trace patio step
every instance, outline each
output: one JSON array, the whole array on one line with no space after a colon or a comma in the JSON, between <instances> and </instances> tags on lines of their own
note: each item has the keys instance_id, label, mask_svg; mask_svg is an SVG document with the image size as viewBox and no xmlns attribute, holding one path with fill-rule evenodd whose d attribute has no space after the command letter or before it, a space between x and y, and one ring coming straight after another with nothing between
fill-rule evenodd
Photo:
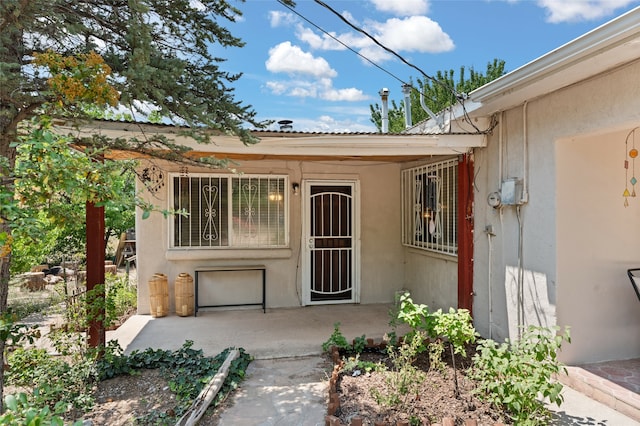
<instances>
[{"instance_id":1,"label":"patio step","mask_svg":"<svg viewBox=\"0 0 640 426\"><path fill-rule=\"evenodd\" d=\"M575 366L567 366L568 375L561 375L557 378L565 385L577 391L635 420L640 422L640 395L613 382L595 374L583 368Z\"/></svg>"}]
</instances>

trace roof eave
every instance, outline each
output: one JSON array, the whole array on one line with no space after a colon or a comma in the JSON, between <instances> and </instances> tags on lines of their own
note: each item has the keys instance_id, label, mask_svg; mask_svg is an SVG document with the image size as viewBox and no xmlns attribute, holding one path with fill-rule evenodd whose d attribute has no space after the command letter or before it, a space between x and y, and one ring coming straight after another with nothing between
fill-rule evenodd
<instances>
[{"instance_id":1,"label":"roof eave","mask_svg":"<svg viewBox=\"0 0 640 426\"><path fill-rule=\"evenodd\" d=\"M452 134L440 135L406 134L397 135L376 133L372 134L296 134L285 132L265 132L258 135L261 140L258 144L247 145L242 142L239 137L220 134L212 137L212 142L207 144L199 143L192 138L180 134L179 129L170 127L145 124L101 122L86 123L81 129L59 126L60 130L81 137L98 134L111 138L133 138L144 139L145 135L154 131L168 133L173 141L191 149L190 155L197 157L210 156L239 159L291 159L298 158L306 160L318 159L325 160L329 158L379 161L383 158L392 161L400 161L436 155L455 155L467 152L473 148L486 146L486 137L482 134ZM120 152L116 156L121 159L127 158L126 152Z\"/></svg>"}]
</instances>

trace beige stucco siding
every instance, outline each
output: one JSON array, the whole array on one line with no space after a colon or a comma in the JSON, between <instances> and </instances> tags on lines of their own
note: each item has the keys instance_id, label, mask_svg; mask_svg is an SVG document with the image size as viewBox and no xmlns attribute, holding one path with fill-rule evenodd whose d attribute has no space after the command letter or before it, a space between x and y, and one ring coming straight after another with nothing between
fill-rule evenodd
<instances>
[{"instance_id":1,"label":"beige stucco siding","mask_svg":"<svg viewBox=\"0 0 640 426\"><path fill-rule=\"evenodd\" d=\"M500 123L489 139L487 148L475 150L476 180L474 274L475 299L474 303L475 323L481 334L496 338L517 337L517 324L571 326L572 344L566 345L561 355L564 362L575 363L636 357L640 355L640 305L626 277L626 269L640 265L640 201L631 198L629 208L623 207L625 140L627 132L640 124L640 62L632 64L534 100L504 113L499 117ZM520 207L510 206L494 209L487 205L487 194L499 190L501 178L524 178L527 200ZM524 303L517 303L519 292Z\"/></svg>"},{"instance_id":2,"label":"beige stucco siding","mask_svg":"<svg viewBox=\"0 0 640 426\"><path fill-rule=\"evenodd\" d=\"M456 308L458 292L457 283L457 258L452 256L438 255L418 249L406 248L405 253L406 278L405 289L409 291L414 302L428 305L431 312L441 308L446 311L451 307Z\"/></svg>"},{"instance_id":3,"label":"beige stucco siding","mask_svg":"<svg viewBox=\"0 0 640 426\"><path fill-rule=\"evenodd\" d=\"M150 312L148 281L155 272L165 273L169 277L170 312L174 312L173 283L179 273L186 272L192 275L195 267L208 266L262 264L267 267L267 308L294 307L302 305L302 237L303 182L308 179L339 179L357 182L360 214L357 220L360 232L359 250L360 258L360 303L392 302L396 289L402 288L404 281L403 260L399 234L400 222L399 189L399 165L395 163L337 162L309 162L262 161L258 162L243 162L235 166L236 170L248 174L270 174L285 175L289 177L289 185L294 182L300 184L300 193L296 195L289 191L289 247L277 249L243 250L236 249L196 250L169 250L168 221L162 214L155 212L147 219L143 220L139 211L137 220L138 252L138 310L142 315ZM259 284L259 274L247 273L224 273L215 277L230 287L226 290L227 298L255 303L260 301ZM145 200L166 209L168 185L155 194L145 193ZM211 276L201 276L201 285L209 288L215 285ZM180 170L177 166L164 165L165 172ZM189 169L190 173L206 171ZM203 289L203 296L208 291L216 291ZM164 179L168 184L168 172ZM223 303L233 303L228 299Z\"/></svg>"}]
</instances>

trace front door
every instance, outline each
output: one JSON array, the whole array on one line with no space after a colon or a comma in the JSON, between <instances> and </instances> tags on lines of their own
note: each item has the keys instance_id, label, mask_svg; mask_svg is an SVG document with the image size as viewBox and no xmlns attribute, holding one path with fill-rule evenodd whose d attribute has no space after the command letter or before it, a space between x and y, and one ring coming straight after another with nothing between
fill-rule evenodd
<instances>
[{"instance_id":1,"label":"front door","mask_svg":"<svg viewBox=\"0 0 640 426\"><path fill-rule=\"evenodd\" d=\"M305 181L305 195L303 247L304 247L303 290L305 304L353 303L359 301L357 277L358 266L356 257L357 249L357 235L356 216L357 204L355 196L356 181Z\"/></svg>"}]
</instances>

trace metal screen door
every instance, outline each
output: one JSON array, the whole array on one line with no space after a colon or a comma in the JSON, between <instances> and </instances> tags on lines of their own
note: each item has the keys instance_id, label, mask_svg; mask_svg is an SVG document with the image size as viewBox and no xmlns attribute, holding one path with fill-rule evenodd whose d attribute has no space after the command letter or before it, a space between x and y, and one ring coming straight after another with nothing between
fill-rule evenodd
<instances>
[{"instance_id":1,"label":"metal screen door","mask_svg":"<svg viewBox=\"0 0 640 426\"><path fill-rule=\"evenodd\" d=\"M355 257L355 217L354 182L314 182L306 184L306 209L305 213L307 221L305 240L306 244L305 299L309 304L354 302L358 300L355 283L356 272Z\"/></svg>"}]
</instances>

